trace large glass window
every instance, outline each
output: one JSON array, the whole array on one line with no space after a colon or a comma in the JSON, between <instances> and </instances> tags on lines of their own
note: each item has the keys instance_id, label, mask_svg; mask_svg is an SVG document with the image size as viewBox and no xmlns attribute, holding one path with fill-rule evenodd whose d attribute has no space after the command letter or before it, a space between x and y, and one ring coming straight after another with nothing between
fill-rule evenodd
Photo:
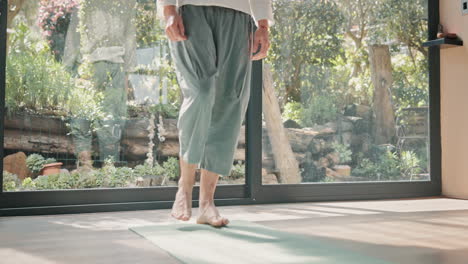
<instances>
[{"instance_id":1,"label":"large glass window","mask_svg":"<svg viewBox=\"0 0 468 264\"><path fill-rule=\"evenodd\" d=\"M298 1L282 0L273 0L276 24L271 30L271 50L263 68L263 123L262 184L283 184L337 182L398 181L430 181L429 160L429 87L428 50L421 46L428 36L428 0L405 1L401 0L350 0L342 1L302 0Z\"/></svg>"},{"instance_id":2,"label":"large glass window","mask_svg":"<svg viewBox=\"0 0 468 264\"><path fill-rule=\"evenodd\" d=\"M4 134L4 191L52 190L94 188L176 186L179 175L177 116L182 99L162 23L156 16L156 0L61 0L21 1L9 0L8 45L6 72L6 110ZM219 184L245 183L245 135L243 126L231 176L220 179Z\"/></svg>"}]
</instances>

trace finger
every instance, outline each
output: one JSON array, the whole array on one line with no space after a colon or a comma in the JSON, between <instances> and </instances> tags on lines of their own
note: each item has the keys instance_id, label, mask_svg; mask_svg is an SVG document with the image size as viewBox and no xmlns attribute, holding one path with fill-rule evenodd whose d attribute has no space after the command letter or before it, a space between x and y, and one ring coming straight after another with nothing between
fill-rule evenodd
<instances>
[{"instance_id":1,"label":"finger","mask_svg":"<svg viewBox=\"0 0 468 264\"><path fill-rule=\"evenodd\" d=\"M267 52L269 47L269 43L264 41L263 42L261 45L261 50L255 55L253 59L256 60L262 59L266 57L267 56Z\"/></svg>"},{"instance_id":2,"label":"finger","mask_svg":"<svg viewBox=\"0 0 468 264\"><path fill-rule=\"evenodd\" d=\"M259 47L260 43L261 43L259 38L255 38L253 44L253 48L252 53L256 53L259 49Z\"/></svg>"},{"instance_id":3,"label":"finger","mask_svg":"<svg viewBox=\"0 0 468 264\"><path fill-rule=\"evenodd\" d=\"M172 30L173 29L168 28L167 33L167 34L171 41L177 41L177 39Z\"/></svg>"},{"instance_id":4,"label":"finger","mask_svg":"<svg viewBox=\"0 0 468 264\"><path fill-rule=\"evenodd\" d=\"M174 26L173 30L174 34L176 37L178 41L184 40L184 36L182 34L178 25L178 23Z\"/></svg>"},{"instance_id":5,"label":"finger","mask_svg":"<svg viewBox=\"0 0 468 264\"><path fill-rule=\"evenodd\" d=\"M174 25L172 26L171 26L170 30L173 37L174 42L175 41L179 41L182 40L182 36L181 38L179 30L177 26L178 25Z\"/></svg>"},{"instance_id":6,"label":"finger","mask_svg":"<svg viewBox=\"0 0 468 264\"><path fill-rule=\"evenodd\" d=\"M270 45L268 41L263 41L261 47L261 49L259 53L266 54L268 50L269 46Z\"/></svg>"},{"instance_id":7,"label":"finger","mask_svg":"<svg viewBox=\"0 0 468 264\"><path fill-rule=\"evenodd\" d=\"M181 36L184 40L188 38L186 36L185 33L185 28L183 22L183 20L181 19L179 19L178 24L179 31L181 34Z\"/></svg>"}]
</instances>

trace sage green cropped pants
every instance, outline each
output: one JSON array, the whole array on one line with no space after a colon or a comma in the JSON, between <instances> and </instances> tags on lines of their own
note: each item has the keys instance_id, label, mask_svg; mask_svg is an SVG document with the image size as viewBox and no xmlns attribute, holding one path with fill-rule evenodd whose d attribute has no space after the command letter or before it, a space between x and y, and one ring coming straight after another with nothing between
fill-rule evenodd
<instances>
[{"instance_id":1,"label":"sage green cropped pants","mask_svg":"<svg viewBox=\"0 0 468 264\"><path fill-rule=\"evenodd\" d=\"M179 13L182 17L185 29L187 40L181 41L169 41L171 54L175 64L176 74L183 97L177 123L180 147L179 156L185 161L192 164L198 164L198 167L216 173L221 177L229 175L232 168L241 128L245 116L250 94L251 72L252 62L250 58L253 36L256 26L252 17L248 14L234 9L217 6L187 5L179 6Z\"/></svg>"}]
</instances>

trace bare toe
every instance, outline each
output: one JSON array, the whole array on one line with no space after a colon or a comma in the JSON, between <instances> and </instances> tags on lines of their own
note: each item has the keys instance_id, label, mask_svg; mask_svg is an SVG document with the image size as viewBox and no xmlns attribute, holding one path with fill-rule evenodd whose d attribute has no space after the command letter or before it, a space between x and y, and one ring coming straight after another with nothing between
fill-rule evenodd
<instances>
[{"instance_id":1,"label":"bare toe","mask_svg":"<svg viewBox=\"0 0 468 264\"><path fill-rule=\"evenodd\" d=\"M191 203L192 205L191 197L191 193L183 190L181 189L180 188L176 194L176 197L172 208L171 215L173 217L179 220L186 221L190 220L191 214Z\"/></svg>"},{"instance_id":2,"label":"bare toe","mask_svg":"<svg viewBox=\"0 0 468 264\"><path fill-rule=\"evenodd\" d=\"M207 206L199 209L201 213L197 219L197 223L200 224L208 224L217 227L223 226L228 224L229 222L228 218L222 217L220 216L218 211L214 205L215 204L211 204Z\"/></svg>"}]
</instances>

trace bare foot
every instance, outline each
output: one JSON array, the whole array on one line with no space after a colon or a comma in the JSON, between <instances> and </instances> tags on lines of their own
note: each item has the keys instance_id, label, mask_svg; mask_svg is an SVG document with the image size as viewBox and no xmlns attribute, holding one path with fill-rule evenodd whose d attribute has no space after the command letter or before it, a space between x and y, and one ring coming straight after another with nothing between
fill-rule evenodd
<instances>
[{"instance_id":1,"label":"bare foot","mask_svg":"<svg viewBox=\"0 0 468 264\"><path fill-rule=\"evenodd\" d=\"M171 215L173 217L179 220L185 221L189 220L191 216L192 202L192 192L183 187L179 186L179 188L176 194L176 197L172 208Z\"/></svg>"},{"instance_id":2,"label":"bare foot","mask_svg":"<svg viewBox=\"0 0 468 264\"><path fill-rule=\"evenodd\" d=\"M217 227L226 226L229 222L228 218L222 217L221 217L217 209L214 204L214 202L211 202L207 204L200 205L199 210L199 215L197 219L197 224L208 224Z\"/></svg>"}]
</instances>

